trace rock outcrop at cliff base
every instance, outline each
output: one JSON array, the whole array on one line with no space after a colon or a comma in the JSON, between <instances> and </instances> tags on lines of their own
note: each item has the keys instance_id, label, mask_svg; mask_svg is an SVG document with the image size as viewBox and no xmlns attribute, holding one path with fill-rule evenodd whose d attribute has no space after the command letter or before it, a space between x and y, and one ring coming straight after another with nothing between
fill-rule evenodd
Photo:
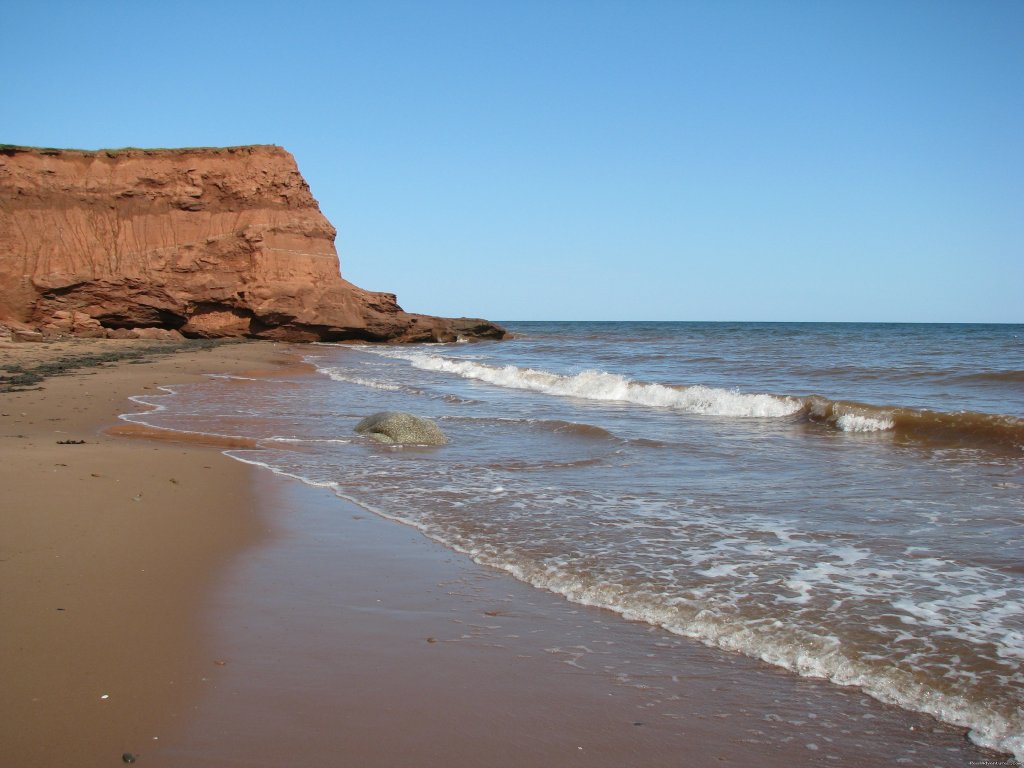
<instances>
[{"instance_id":1,"label":"rock outcrop at cliff base","mask_svg":"<svg viewBox=\"0 0 1024 768\"><path fill-rule=\"evenodd\" d=\"M59 150L0 145L0 322L30 332L112 337L174 331L190 337L249 337L295 341L453 341L459 338L502 338L505 330L484 320L439 318L403 312L394 294L366 291L341 278L333 227L322 214L291 154L277 146L185 149Z\"/></svg>"}]
</instances>

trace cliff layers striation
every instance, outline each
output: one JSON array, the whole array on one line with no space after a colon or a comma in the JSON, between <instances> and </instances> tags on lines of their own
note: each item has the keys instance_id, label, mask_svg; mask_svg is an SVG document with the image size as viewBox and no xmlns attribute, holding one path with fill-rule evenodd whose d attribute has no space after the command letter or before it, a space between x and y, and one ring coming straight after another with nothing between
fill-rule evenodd
<instances>
[{"instance_id":1,"label":"cliff layers striation","mask_svg":"<svg viewBox=\"0 0 1024 768\"><path fill-rule=\"evenodd\" d=\"M0 322L37 329L46 334L66 333L93 336L144 335L174 330L191 337L243 336L294 341L451 341L460 338L502 338L504 329L482 320L437 318L403 312L393 294L366 291L342 279L334 243L336 231L321 212L291 154L277 146L154 150L136 149L85 151L0 146Z\"/></svg>"}]
</instances>

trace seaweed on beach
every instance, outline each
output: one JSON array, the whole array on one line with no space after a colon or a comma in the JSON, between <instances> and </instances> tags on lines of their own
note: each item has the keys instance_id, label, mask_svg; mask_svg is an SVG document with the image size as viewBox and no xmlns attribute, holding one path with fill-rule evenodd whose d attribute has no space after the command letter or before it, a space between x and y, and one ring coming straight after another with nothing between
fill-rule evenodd
<instances>
[{"instance_id":1,"label":"seaweed on beach","mask_svg":"<svg viewBox=\"0 0 1024 768\"><path fill-rule=\"evenodd\" d=\"M196 339L180 341L159 342L102 352L84 353L68 353L55 360L45 361L32 365L0 363L0 392L12 392L37 389L46 378L76 373L84 369L124 362L135 364L145 363L157 357L178 352L194 351L213 348L227 342L217 339Z\"/></svg>"}]
</instances>

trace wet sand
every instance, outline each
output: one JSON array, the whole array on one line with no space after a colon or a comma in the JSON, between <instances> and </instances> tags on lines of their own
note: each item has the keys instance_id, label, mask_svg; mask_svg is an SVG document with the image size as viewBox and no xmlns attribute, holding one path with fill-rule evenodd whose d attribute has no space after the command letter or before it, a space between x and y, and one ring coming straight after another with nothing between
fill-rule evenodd
<instances>
[{"instance_id":1,"label":"wet sand","mask_svg":"<svg viewBox=\"0 0 1024 768\"><path fill-rule=\"evenodd\" d=\"M112 437L98 432L147 387L190 379L196 372L245 370L287 359L282 347L248 343L46 380L43 391L1 395L4 505L0 565L3 570L0 723L3 765L115 765L130 751L142 766L453 766L958 765L995 758L965 742L963 731L876 702L854 690L802 678L529 587L320 490L223 457L216 446ZM58 445L64 439L85 439L86 444Z\"/></svg>"},{"instance_id":2,"label":"wet sand","mask_svg":"<svg viewBox=\"0 0 1024 768\"><path fill-rule=\"evenodd\" d=\"M727 654L603 610L574 605L477 564L424 538L415 530L374 516L324 490L263 472L252 477L258 498L273 511L275 535L234 560L206 610L207 628L222 665L212 667L193 719L148 754L156 765L251 766L333 765L446 767L455 766L737 766L892 765L960 766L986 758L955 728L881 704L856 691L798 677L741 656Z\"/></svg>"}]
</instances>

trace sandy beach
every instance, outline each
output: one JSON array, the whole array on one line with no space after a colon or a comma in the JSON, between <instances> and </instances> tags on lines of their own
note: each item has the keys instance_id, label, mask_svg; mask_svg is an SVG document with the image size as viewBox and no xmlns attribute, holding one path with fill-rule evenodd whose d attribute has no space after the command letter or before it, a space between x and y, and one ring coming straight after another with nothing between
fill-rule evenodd
<instances>
[{"instance_id":1,"label":"sandy beach","mask_svg":"<svg viewBox=\"0 0 1024 768\"><path fill-rule=\"evenodd\" d=\"M251 469L221 456L216 449L171 442L135 441L103 434L130 405L127 398L171 381L187 381L208 370L234 371L272 366L279 348L271 344L232 344L196 351L148 342L75 340L42 344L14 344L0 350L0 364L28 367L80 360L83 355L128 355L150 351L145 363L113 362L47 378L28 390L0 393L3 511L0 564L2 570L0 654L0 725L3 765L109 765L142 741L151 742L158 724L174 722L191 703L200 680L214 662L200 653L197 611L205 588L230 555L259 540L263 527L248 490Z\"/></svg>"},{"instance_id":2,"label":"sandy beach","mask_svg":"<svg viewBox=\"0 0 1024 768\"><path fill-rule=\"evenodd\" d=\"M267 371L302 377L291 347L246 342L193 350L158 347L144 363L124 360L47 378L35 389L0 394L3 508L0 674L0 740L3 765L116 766L127 752L142 766L242 766L327 765L396 766L633 766L894 764L961 765L984 754L964 741L964 731L879 703L856 691L794 676L749 658L725 653L605 611L571 604L455 554L407 527L379 518L331 494L221 456L222 446L110 434L119 413L138 409L127 398L210 372ZM6 347L0 362L68 359L86 351L143 350L141 342L80 341Z\"/></svg>"}]
</instances>

